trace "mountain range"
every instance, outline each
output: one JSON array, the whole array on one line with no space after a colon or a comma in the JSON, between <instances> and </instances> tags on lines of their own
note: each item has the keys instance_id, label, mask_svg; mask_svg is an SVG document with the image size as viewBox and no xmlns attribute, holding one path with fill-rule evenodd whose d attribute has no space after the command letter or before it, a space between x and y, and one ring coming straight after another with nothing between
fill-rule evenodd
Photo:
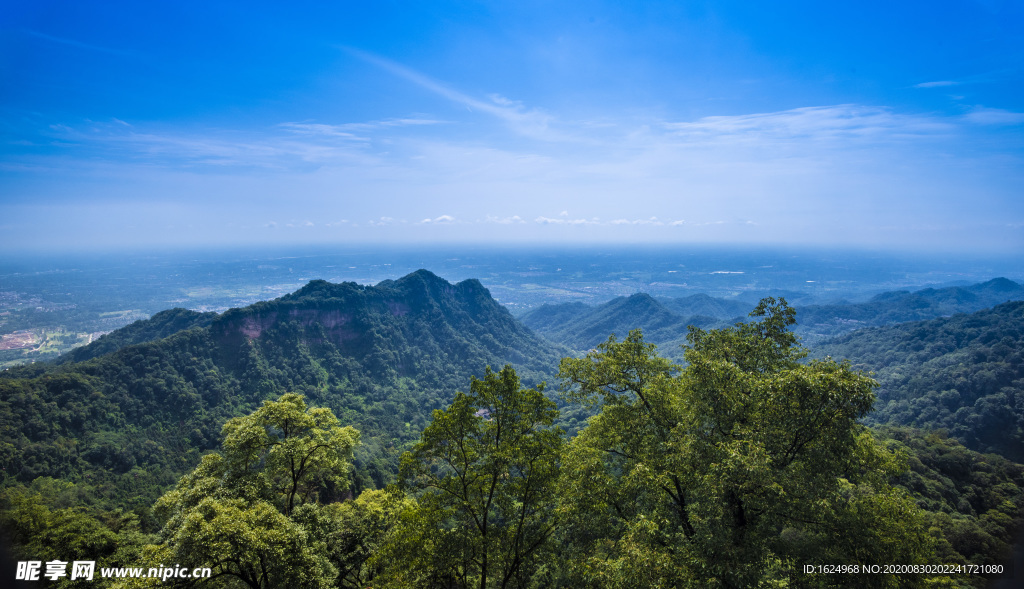
<instances>
[{"instance_id":1,"label":"mountain range","mask_svg":"<svg viewBox=\"0 0 1024 589\"><path fill-rule=\"evenodd\" d=\"M753 305L743 300L716 298L701 294L680 298L656 298L639 293L626 297L619 297L600 305L590 306L580 303L545 304L519 317L524 324L549 340L579 351L591 349L614 333L621 339L632 329L641 328L647 340L659 345L663 354L676 359L682 357L678 346L684 342L690 324L704 329L721 327L743 320ZM930 288L914 291L896 291L879 294L866 302L821 304L796 307L798 323L794 330L810 347L829 338L861 328L937 318L957 313L974 312L1008 301L1024 299L1024 286L1004 278L997 278L986 282L964 287Z\"/></svg>"}]
</instances>

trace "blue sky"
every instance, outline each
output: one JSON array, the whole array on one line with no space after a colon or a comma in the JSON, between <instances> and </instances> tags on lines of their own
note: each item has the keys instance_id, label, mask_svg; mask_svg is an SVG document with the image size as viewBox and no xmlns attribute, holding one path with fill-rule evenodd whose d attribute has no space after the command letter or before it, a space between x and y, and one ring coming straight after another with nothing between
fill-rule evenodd
<instances>
[{"instance_id":1,"label":"blue sky","mask_svg":"<svg viewBox=\"0 0 1024 589\"><path fill-rule=\"evenodd\" d=\"M1024 7L1020 2L702 2L636 3L586 2L219 2L40 2L9 4L0 29L0 245L10 250L276 243L388 242L599 243L679 243L800 244L1009 253L1024 249Z\"/></svg>"}]
</instances>

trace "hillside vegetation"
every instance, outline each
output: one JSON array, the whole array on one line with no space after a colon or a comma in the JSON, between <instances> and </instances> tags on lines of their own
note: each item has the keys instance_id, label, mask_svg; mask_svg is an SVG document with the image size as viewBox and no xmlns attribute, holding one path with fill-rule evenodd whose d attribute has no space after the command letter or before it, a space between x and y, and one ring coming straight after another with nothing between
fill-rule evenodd
<instances>
[{"instance_id":1,"label":"hillside vegetation","mask_svg":"<svg viewBox=\"0 0 1024 589\"><path fill-rule=\"evenodd\" d=\"M858 367L873 372L880 383L877 409L867 420L874 424L890 423L944 431L978 452L996 452L1015 461L1024 461L1024 300L999 305L991 309L939 319L862 330L841 337L817 347L816 354L853 359Z\"/></svg>"},{"instance_id":2,"label":"hillside vegetation","mask_svg":"<svg viewBox=\"0 0 1024 589\"><path fill-rule=\"evenodd\" d=\"M854 361L807 360L793 328L800 313L779 300L763 299L748 319L723 327L718 317L680 333L678 317L665 302L636 294L595 309L573 306L540 309L580 342L595 342L586 354L571 358L517 321L474 279L453 285L424 270L374 287L313 281L291 295L214 315L173 309L104 337L60 363L28 365L0 374L0 519L20 558L73 560L92 555L105 566L211 566L217 574L209 586L293 587L736 587L775 586L984 587L993 574L965 574L962 565L1002 566L1024 519L1024 466L1020 465L1024 396L1024 301L952 317L856 331L814 350ZM961 565L953 574L807 574L803 564L862 565L888 563ZM674 363L639 330L607 338L637 319L656 337L684 343L682 363ZM903 309L907 295L876 299L877 309ZM690 300L690 309L714 310L714 300ZM998 281L980 289L1007 292Z\"/></svg>"},{"instance_id":3,"label":"hillside vegetation","mask_svg":"<svg viewBox=\"0 0 1024 589\"><path fill-rule=\"evenodd\" d=\"M512 364L530 384L551 378L560 353L521 325L474 279L453 285L424 270L374 287L314 281L291 295L213 316L178 310L165 312L111 334L76 353L87 361L53 365L37 364L3 372L0 378L0 465L8 477L26 483L44 475L78 482L93 493L131 507L145 507L205 452L215 448L223 423L287 392L301 393L313 403L331 408L345 423L361 430L363 442L357 453L357 486L381 486L394 475L402 445L418 436L433 409L445 406L473 374L481 374L486 366Z\"/></svg>"}]
</instances>

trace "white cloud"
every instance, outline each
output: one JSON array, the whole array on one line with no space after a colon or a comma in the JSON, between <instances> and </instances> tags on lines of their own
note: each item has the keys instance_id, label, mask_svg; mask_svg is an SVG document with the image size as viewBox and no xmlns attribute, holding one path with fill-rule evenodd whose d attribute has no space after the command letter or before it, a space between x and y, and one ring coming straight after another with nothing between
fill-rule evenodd
<instances>
[{"instance_id":1,"label":"white cloud","mask_svg":"<svg viewBox=\"0 0 1024 589\"><path fill-rule=\"evenodd\" d=\"M655 216L644 219L629 219L621 218L611 221L611 225L652 225L659 226L667 224L660 220ZM667 223L670 225L680 225L684 223L681 221Z\"/></svg>"},{"instance_id":2,"label":"white cloud","mask_svg":"<svg viewBox=\"0 0 1024 589\"><path fill-rule=\"evenodd\" d=\"M915 85L914 87L919 88L925 88L944 87L958 85L960 84L960 82L947 80L941 81L935 81L920 83Z\"/></svg>"},{"instance_id":3,"label":"white cloud","mask_svg":"<svg viewBox=\"0 0 1024 589\"><path fill-rule=\"evenodd\" d=\"M848 104L832 106L798 108L785 111L742 115L704 117L693 122L666 123L665 127L678 136L692 142L746 141L767 144L783 140L824 141L871 139L912 135L917 136L951 131L951 124L932 117L897 114L886 108Z\"/></svg>"},{"instance_id":4,"label":"white cloud","mask_svg":"<svg viewBox=\"0 0 1024 589\"><path fill-rule=\"evenodd\" d=\"M299 134L332 136L368 142L369 138L356 135L354 131L363 132L387 128L416 127L443 124L447 122L438 119L417 117L407 117L403 118L393 118L374 121L352 123L330 124L306 122L285 122L277 126Z\"/></svg>"},{"instance_id":5,"label":"white cloud","mask_svg":"<svg viewBox=\"0 0 1024 589\"><path fill-rule=\"evenodd\" d=\"M373 123L368 123L368 125L376 125L384 127L417 126L421 126L443 124L447 122L445 121L433 119L417 118L398 118L394 119L388 119Z\"/></svg>"},{"instance_id":6,"label":"white cloud","mask_svg":"<svg viewBox=\"0 0 1024 589\"><path fill-rule=\"evenodd\" d=\"M50 135L68 149L97 150L106 161L139 161L172 167L187 165L200 165L220 167L238 166L283 169L357 160L366 163L367 157L363 152L362 140L328 143L321 141L320 137L358 139L326 125L307 125L288 123L278 126L289 131L290 135L301 135L303 140L266 132L241 133L207 130L188 132L167 132L162 130L142 129L118 119L112 119L113 123L99 123L88 121L77 127L61 124L49 125Z\"/></svg>"},{"instance_id":7,"label":"white cloud","mask_svg":"<svg viewBox=\"0 0 1024 589\"><path fill-rule=\"evenodd\" d=\"M474 111L480 111L498 118L506 123L510 129L519 134L533 138L548 141L559 141L569 139L565 135L550 128L554 120L552 116L538 109L528 109L519 102L508 99L496 94L489 95L491 102L482 101L446 86L418 72L390 60L359 50L347 48L348 52L391 73L407 80L427 90Z\"/></svg>"},{"instance_id":8,"label":"white cloud","mask_svg":"<svg viewBox=\"0 0 1024 589\"><path fill-rule=\"evenodd\" d=\"M1013 112L1001 109L978 107L964 115L964 119L972 123L984 125L1016 125L1024 123L1024 113Z\"/></svg>"},{"instance_id":9,"label":"white cloud","mask_svg":"<svg viewBox=\"0 0 1024 589\"><path fill-rule=\"evenodd\" d=\"M345 130L349 127L342 125L334 125L310 123L297 123L289 122L287 123L281 123L279 126L294 133L306 135L315 135L344 138L359 141L368 141L368 138L358 136Z\"/></svg>"},{"instance_id":10,"label":"white cloud","mask_svg":"<svg viewBox=\"0 0 1024 589\"><path fill-rule=\"evenodd\" d=\"M455 217L445 214L446 215L441 215L432 219L430 218L426 218L420 221L419 224L446 224L455 222Z\"/></svg>"},{"instance_id":11,"label":"white cloud","mask_svg":"<svg viewBox=\"0 0 1024 589\"><path fill-rule=\"evenodd\" d=\"M583 218L575 219L561 218L551 218L543 216L538 216L533 222L544 225L597 225L601 222L596 218L587 219Z\"/></svg>"},{"instance_id":12,"label":"white cloud","mask_svg":"<svg viewBox=\"0 0 1024 589\"><path fill-rule=\"evenodd\" d=\"M31 30L24 31L32 36L51 42L94 51L106 53L119 56L130 56L133 54L128 51L93 45L70 39L52 36Z\"/></svg>"},{"instance_id":13,"label":"white cloud","mask_svg":"<svg viewBox=\"0 0 1024 589\"><path fill-rule=\"evenodd\" d=\"M26 149L0 166L26 168L41 179L48 169L65 178L127 178L109 199L187 201L230 218L240 207L230 206L245 196L249 227L263 225L263 219L322 219L316 225L345 228L323 233L350 240L371 234L367 224L325 219L374 219L375 233L405 240L446 233L426 226L450 222L473 238L530 238L609 234L641 239L696 239L727 235L765 239L891 239L862 229L879 218L894 226L911 214L931 219L997 217L1004 222L1019 222L1021 207L1011 192L1021 177L1016 155L1002 146L1011 134L975 142L992 125L1024 124L1023 113L980 107L960 115L908 114L878 106L834 105L666 122L649 117L605 119L602 124L560 122L558 126L588 140L571 145L521 141L511 133L455 134L430 115L341 124L299 121L246 131L157 127L150 123L123 124L120 120L53 125L38 144L55 146L47 151ZM481 102L506 114L525 107L505 97L492 97ZM59 185L66 194L100 194L86 181ZM404 228L388 215L415 215ZM61 192L40 189L19 199ZM757 218L757 227L736 217ZM232 170L231 165L261 168Z\"/></svg>"},{"instance_id":14,"label":"white cloud","mask_svg":"<svg viewBox=\"0 0 1024 589\"><path fill-rule=\"evenodd\" d=\"M514 215L510 217L500 217L489 215L488 214L483 222L491 223L495 223L505 225L518 224L522 224L526 222L523 219L517 215Z\"/></svg>"}]
</instances>

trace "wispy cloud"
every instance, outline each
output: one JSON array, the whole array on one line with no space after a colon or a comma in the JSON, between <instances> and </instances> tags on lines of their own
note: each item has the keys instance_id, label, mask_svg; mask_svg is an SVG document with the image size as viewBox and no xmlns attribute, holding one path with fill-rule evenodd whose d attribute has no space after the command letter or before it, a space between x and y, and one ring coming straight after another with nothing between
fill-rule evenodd
<instances>
[{"instance_id":1,"label":"wispy cloud","mask_svg":"<svg viewBox=\"0 0 1024 589\"><path fill-rule=\"evenodd\" d=\"M931 134L953 130L949 123L933 117L897 114L886 108L849 104L831 106L807 107L775 112L728 116L709 116L690 122L666 122L665 127L672 132L689 140L743 140L763 142L770 142L778 139L812 141L843 139L875 138Z\"/></svg>"},{"instance_id":2,"label":"wispy cloud","mask_svg":"<svg viewBox=\"0 0 1024 589\"><path fill-rule=\"evenodd\" d=\"M244 133L219 130L195 130L189 133L139 128L119 119L112 119L111 123L87 122L77 126L54 124L49 126L48 133L57 144L69 150L98 151L111 160L135 161L166 166L260 167L272 169L286 169L298 166L320 165L366 158L363 148L367 139L336 129L329 125L286 123L278 126L290 134L249 132Z\"/></svg>"},{"instance_id":3,"label":"wispy cloud","mask_svg":"<svg viewBox=\"0 0 1024 589\"><path fill-rule=\"evenodd\" d=\"M1024 113L1009 111L1001 109L978 107L964 115L964 119L972 123L986 125L1018 125L1024 123Z\"/></svg>"},{"instance_id":4,"label":"wispy cloud","mask_svg":"<svg viewBox=\"0 0 1024 589\"><path fill-rule=\"evenodd\" d=\"M933 81L920 83L913 86L916 88L929 88L944 87L953 86L961 84L961 82L954 81L950 80L944 80L940 81Z\"/></svg>"},{"instance_id":5,"label":"wispy cloud","mask_svg":"<svg viewBox=\"0 0 1024 589\"><path fill-rule=\"evenodd\" d=\"M334 125L310 123L299 123L289 122L280 124L280 127L297 134L307 135L336 137L360 141L368 141L369 139L365 137L361 137L347 131L346 125Z\"/></svg>"},{"instance_id":6,"label":"wispy cloud","mask_svg":"<svg viewBox=\"0 0 1024 589\"><path fill-rule=\"evenodd\" d=\"M25 32L31 36L48 41L49 42L91 51L100 52L120 56L130 56L131 52L94 45L71 39L63 38L45 34L34 30L26 30Z\"/></svg>"},{"instance_id":7,"label":"wispy cloud","mask_svg":"<svg viewBox=\"0 0 1024 589\"><path fill-rule=\"evenodd\" d=\"M307 122L292 122L280 123L280 127L293 132L302 134L332 136L365 141L370 139L355 134L356 131L363 132L382 129L406 127L419 127L443 124L447 122L430 118L397 118L374 121L354 123L330 124Z\"/></svg>"},{"instance_id":8,"label":"wispy cloud","mask_svg":"<svg viewBox=\"0 0 1024 589\"><path fill-rule=\"evenodd\" d=\"M489 95L490 102L475 98L451 88L423 74L385 58L363 51L351 48L345 48L349 53L399 77L403 78L435 94L475 111L479 111L495 117L506 123L510 129L519 134L536 139L548 141L561 141L569 138L564 133L551 129L555 117L539 109L528 109L521 102L512 100L496 94Z\"/></svg>"},{"instance_id":9,"label":"wispy cloud","mask_svg":"<svg viewBox=\"0 0 1024 589\"><path fill-rule=\"evenodd\" d=\"M922 89L990 83L1011 76L1019 75L1019 70L1014 68L1003 69L988 71L976 74L941 80L927 81L916 84L912 87Z\"/></svg>"},{"instance_id":10,"label":"wispy cloud","mask_svg":"<svg viewBox=\"0 0 1024 589\"><path fill-rule=\"evenodd\" d=\"M361 125L385 127L425 126L430 125L445 124L447 121L423 118L396 118L366 123Z\"/></svg>"},{"instance_id":11,"label":"wispy cloud","mask_svg":"<svg viewBox=\"0 0 1024 589\"><path fill-rule=\"evenodd\" d=\"M248 131L203 128L171 129L131 120L52 125L47 134L51 146L29 146L5 164L23 166L47 161L57 177L76 165L90 174L142 178L117 196L127 201L138 197L137 186L147 186L147 194L176 202L187 200L197 207L222 205L235 216L240 207L229 205L245 194L252 227L277 218L277 233L407 240L426 235L569 239L607 235L637 239L764 238L795 236L825 240L853 234L868 221L901 222L909 210L923 219L980 217L977 201L957 197L989 190L991 201L1009 202L1001 185L985 188L993 169L1005 185L1020 174L1003 158L989 166L984 158L1001 153L971 139L993 125L1022 125L1024 114L981 107L955 115L909 114L878 106L836 105L670 121L621 117L600 126L560 123L588 143L509 141L496 132L468 139L451 134L429 115L361 122L290 121ZM1020 221L1015 209L999 213L1009 222ZM495 108L518 108L495 97ZM246 167L265 168L254 175ZM66 194L82 194L77 185Z\"/></svg>"}]
</instances>

